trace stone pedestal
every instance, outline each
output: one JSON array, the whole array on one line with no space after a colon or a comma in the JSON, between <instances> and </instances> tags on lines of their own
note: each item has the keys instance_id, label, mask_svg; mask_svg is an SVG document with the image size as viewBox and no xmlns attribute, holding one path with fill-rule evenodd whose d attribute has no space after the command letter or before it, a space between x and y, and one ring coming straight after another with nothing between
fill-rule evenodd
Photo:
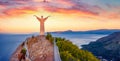
<instances>
[{"instance_id":1,"label":"stone pedestal","mask_svg":"<svg viewBox=\"0 0 120 61\"><path fill-rule=\"evenodd\" d=\"M39 40L42 41L46 40L46 39L45 35L40 35L36 37L39 37Z\"/></svg>"}]
</instances>

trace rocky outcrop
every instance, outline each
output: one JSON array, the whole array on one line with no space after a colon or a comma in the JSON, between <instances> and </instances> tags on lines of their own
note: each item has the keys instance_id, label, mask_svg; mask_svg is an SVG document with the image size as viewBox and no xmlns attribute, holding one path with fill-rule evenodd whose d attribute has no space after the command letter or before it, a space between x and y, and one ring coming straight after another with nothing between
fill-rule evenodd
<instances>
[{"instance_id":1,"label":"rocky outcrop","mask_svg":"<svg viewBox=\"0 0 120 61\"><path fill-rule=\"evenodd\" d=\"M27 48L26 50L27 50L26 55L28 55L27 53L29 53L29 55L28 57L26 57L25 61L53 61L53 56L54 58L53 53L53 44L52 44L47 40L46 40L44 36L35 36L37 37L31 36L33 37L27 38L25 42L23 42L23 46L21 46L22 44L18 47L20 48L17 48L16 52L15 50L15 54L14 52L11 58L11 61L19 61L18 54L20 54L20 52L22 49L22 47L23 49L26 41Z\"/></svg>"}]
</instances>

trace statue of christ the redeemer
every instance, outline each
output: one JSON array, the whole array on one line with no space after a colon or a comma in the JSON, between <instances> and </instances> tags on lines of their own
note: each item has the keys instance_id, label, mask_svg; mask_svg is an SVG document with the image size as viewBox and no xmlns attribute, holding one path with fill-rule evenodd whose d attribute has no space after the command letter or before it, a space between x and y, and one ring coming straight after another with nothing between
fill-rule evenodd
<instances>
[{"instance_id":1,"label":"statue of christ the redeemer","mask_svg":"<svg viewBox=\"0 0 120 61\"><path fill-rule=\"evenodd\" d=\"M43 18L43 16L40 17L42 18L40 18L35 15L34 16L39 20L40 24L40 36L44 36L45 31L44 27L44 23L48 18L50 16Z\"/></svg>"}]
</instances>

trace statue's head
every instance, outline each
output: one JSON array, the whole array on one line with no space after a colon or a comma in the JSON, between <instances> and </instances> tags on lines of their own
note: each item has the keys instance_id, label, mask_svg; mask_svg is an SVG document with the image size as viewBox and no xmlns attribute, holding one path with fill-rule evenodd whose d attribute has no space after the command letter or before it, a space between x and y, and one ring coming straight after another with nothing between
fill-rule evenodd
<instances>
[{"instance_id":1,"label":"statue's head","mask_svg":"<svg viewBox=\"0 0 120 61\"><path fill-rule=\"evenodd\" d=\"M40 17L43 18L43 16Z\"/></svg>"}]
</instances>

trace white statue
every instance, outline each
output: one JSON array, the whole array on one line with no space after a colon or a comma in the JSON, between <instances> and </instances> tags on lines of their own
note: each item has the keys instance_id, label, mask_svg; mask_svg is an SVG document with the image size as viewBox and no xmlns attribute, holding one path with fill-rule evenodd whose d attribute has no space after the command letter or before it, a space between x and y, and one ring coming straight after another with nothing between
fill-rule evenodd
<instances>
[{"instance_id":1,"label":"white statue","mask_svg":"<svg viewBox=\"0 0 120 61\"><path fill-rule=\"evenodd\" d=\"M44 35L45 31L44 27L44 23L48 18L50 16L43 18L43 16L40 17L42 18L40 18L35 15L34 16L39 20L40 24L40 35Z\"/></svg>"}]
</instances>

